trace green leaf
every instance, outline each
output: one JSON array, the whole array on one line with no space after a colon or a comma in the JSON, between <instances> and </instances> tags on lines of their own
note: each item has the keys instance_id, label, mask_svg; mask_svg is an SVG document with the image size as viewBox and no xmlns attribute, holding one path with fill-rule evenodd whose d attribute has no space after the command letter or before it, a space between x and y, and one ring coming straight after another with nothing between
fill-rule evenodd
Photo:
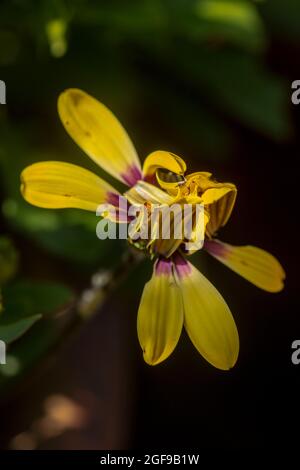
<instances>
[{"instance_id":1,"label":"green leaf","mask_svg":"<svg viewBox=\"0 0 300 470\"><path fill-rule=\"evenodd\" d=\"M32 366L38 363L61 336L64 330L64 318L47 318L49 317L40 319L29 331L10 346L7 356L7 364L0 366L0 393L4 393L7 388L11 386L18 377L27 371ZM13 366L13 370L10 370L10 361Z\"/></svg>"},{"instance_id":2,"label":"green leaf","mask_svg":"<svg viewBox=\"0 0 300 470\"><path fill-rule=\"evenodd\" d=\"M95 230L92 231L82 226L64 226L53 232L47 231L40 231L35 234L35 238L41 246L47 249L47 251L71 262L82 265L82 267L95 269L100 266L113 263L115 259L120 257L123 250L123 245L120 240L106 240L100 241L96 235Z\"/></svg>"},{"instance_id":3,"label":"green leaf","mask_svg":"<svg viewBox=\"0 0 300 470\"><path fill-rule=\"evenodd\" d=\"M196 4L196 12L201 21L202 32L206 31L212 38L217 38L233 42L239 45L243 45L247 47L255 49L265 46L265 32L263 23L255 5L251 2L243 0L242 1L232 0L199 0Z\"/></svg>"},{"instance_id":4,"label":"green leaf","mask_svg":"<svg viewBox=\"0 0 300 470\"><path fill-rule=\"evenodd\" d=\"M246 0L191 0L187 1L177 0L133 0L128 3L120 2L117 7L112 3L103 4L100 9L97 5L90 5L88 9L84 7L77 9L74 19L74 23L84 25L88 28L97 27L104 31L107 30L116 37L124 41L128 40L139 45L147 45L152 48L156 46L161 47L165 40L177 36L188 38L194 41L205 41L226 42L244 48L255 50L263 48L266 42L266 36L263 23L254 4Z\"/></svg>"},{"instance_id":5,"label":"green leaf","mask_svg":"<svg viewBox=\"0 0 300 470\"><path fill-rule=\"evenodd\" d=\"M37 314L48 315L54 313L68 303L69 303L73 296L72 291L67 287L58 283L48 282L38 282L23 280L7 286L3 290L3 296L4 312L1 318L1 324L9 324L23 318L27 318Z\"/></svg>"},{"instance_id":6,"label":"green leaf","mask_svg":"<svg viewBox=\"0 0 300 470\"><path fill-rule=\"evenodd\" d=\"M32 315L34 316L27 317L13 323L8 324L0 325L0 339L6 343L9 344L17 339L21 336L38 320L43 316L41 315Z\"/></svg>"},{"instance_id":7,"label":"green leaf","mask_svg":"<svg viewBox=\"0 0 300 470\"><path fill-rule=\"evenodd\" d=\"M207 53L201 65L205 71L207 65L207 70L203 73L206 86L211 93L211 97L217 105L226 110L243 124L277 140L289 137L291 130L291 117L288 112L287 101L287 88L282 80L272 74L262 64L251 57L233 52L227 51L220 54L211 54L209 58Z\"/></svg>"},{"instance_id":8,"label":"green leaf","mask_svg":"<svg viewBox=\"0 0 300 470\"><path fill-rule=\"evenodd\" d=\"M287 139L292 134L291 117L287 106L288 98L287 94L288 86L280 78L274 75L256 58L237 50L221 49L210 50L198 49L182 44L178 44L175 58L170 51L168 65L184 80L191 85L217 109L218 108L242 124L276 140Z\"/></svg>"},{"instance_id":9,"label":"green leaf","mask_svg":"<svg viewBox=\"0 0 300 470\"><path fill-rule=\"evenodd\" d=\"M97 239L95 231L91 232L83 227L77 226L61 227L54 231L40 231L35 234L35 236L40 245L47 249L49 252L71 261L75 261L77 263L89 264L96 260L101 256L101 242Z\"/></svg>"},{"instance_id":10,"label":"green leaf","mask_svg":"<svg viewBox=\"0 0 300 470\"><path fill-rule=\"evenodd\" d=\"M73 294L70 289L60 284L49 282L32 282L26 280L17 282L12 285L8 285L3 289L4 311L0 318L0 338L8 343L19 339L10 346L8 359L14 364L18 365L11 370L8 366L9 362L5 365L0 366L0 383L1 387L9 384L11 380L16 378L41 357L56 340L61 333L69 317L64 315L57 316L51 315L70 304Z\"/></svg>"}]
</instances>

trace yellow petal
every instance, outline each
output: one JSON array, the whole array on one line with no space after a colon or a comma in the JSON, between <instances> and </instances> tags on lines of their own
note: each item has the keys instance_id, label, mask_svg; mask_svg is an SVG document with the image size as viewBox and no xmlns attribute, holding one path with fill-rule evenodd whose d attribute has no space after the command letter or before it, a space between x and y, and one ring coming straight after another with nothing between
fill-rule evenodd
<instances>
[{"instance_id":1,"label":"yellow petal","mask_svg":"<svg viewBox=\"0 0 300 470\"><path fill-rule=\"evenodd\" d=\"M205 227L209 219L208 215L202 206L194 204L188 204L175 203L170 205L161 205L152 210L152 225L154 229L151 234L151 238L155 239L151 244L151 252L167 258L171 257L181 245L184 252L190 254L202 248L204 240Z\"/></svg>"},{"instance_id":2,"label":"yellow petal","mask_svg":"<svg viewBox=\"0 0 300 470\"><path fill-rule=\"evenodd\" d=\"M285 273L282 267L276 258L269 253L261 249L251 245L243 246L235 246L216 240L212 240L205 242L205 249L213 256L234 271L258 287L269 292L279 292L284 286Z\"/></svg>"},{"instance_id":3,"label":"yellow petal","mask_svg":"<svg viewBox=\"0 0 300 470\"><path fill-rule=\"evenodd\" d=\"M130 139L125 130L110 110L97 100L86 93L78 89L68 89L60 95L58 102L58 110L62 123L69 134L88 156L94 160L99 166L116 178L128 185L132 185L141 178L141 174L140 163L135 149Z\"/></svg>"},{"instance_id":4,"label":"yellow petal","mask_svg":"<svg viewBox=\"0 0 300 470\"><path fill-rule=\"evenodd\" d=\"M21 175L21 192L26 201L38 207L58 209L59 208L78 208L96 212L98 205L106 202L111 203L113 199L117 198L117 191L111 186L92 172L72 164L60 162L51 161L49 162L42 162L31 165L24 169Z\"/></svg>"},{"instance_id":5,"label":"yellow petal","mask_svg":"<svg viewBox=\"0 0 300 470\"><path fill-rule=\"evenodd\" d=\"M208 180L212 177L212 173L208 172L195 172L188 175L186 176L187 180L198 178L200 178L204 181L210 181Z\"/></svg>"},{"instance_id":6,"label":"yellow petal","mask_svg":"<svg viewBox=\"0 0 300 470\"><path fill-rule=\"evenodd\" d=\"M186 216L183 212L182 204L172 204L171 206L163 205L159 206L153 211L152 220L154 221L153 225L156 230L154 234L152 231L152 237L155 238L155 242L151 246L151 251L168 259L180 246L185 236L184 227L187 218L192 218L192 214L191 210Z\"/></svg>"},{"instance_id":7,"label":"yellow petal","mask_svg":"<svg viewBox=\"0 0 300 470\"><path fill-rule=\"evenodd\" d=\"M139 181L136 185L124 194L124 195L133 206L137 208L141 205L144 213L146 208L148 208L147 217L141 215L138 219L136 224L131 223L130 228L131 228L130 235L131 239L140 229L142 224L148 222L150 225L150 232L146 232L150 234L150 238L148 242L148 249L151 245L151 252L160 253L160 251L154 250L155 246L154 242L159 236L165 211L168 211L169 204L172 204L173 198L159 188L145 181Z\"/></svg>"},{"instance_id":8,"label":"yellow petal","mask_svg":"<svg viewBox=\"0 0 300 470\"><path fill-rule=\"evenodd\" d=\"M210 220L206 228L207 229L207 233L210 237L217 232L219 228L224 226L230 218L235 202L237 192L233 190L224 197L215 203L210 206L209 211L210 216Z\"/></svg>"},{"instance_id":9,"label":"yellow petal","mask_svg":"<svg viewBox=\"0 0 300 470\"><path fill-rule=\"evenodd\" d=\"M231 187L222 186L220 187L212 188L208 189L203 193L202 198L201 198L204 205L207 205L212 204L216 202L220 199L222 198L232 191Z\"/></svg>"},{"instance_id":10,"label":"yellow petal","mask_svg":"<svg viewBox=\"0 0 300 470\"><path fill-rule=\"evenodd\" d=\"M145 361L151 365L155 365L166 359L173 351L176 346L180 336L183 324L183 315L182 300L179 288L176 284L172 272L172 262L164 260L159 260L155 265L153 275L150 281L145 285L138 313L138 318L137 325L139 341L143 351Z\"/></svg>"},{"instance_id":11,"label":"yellow petal","mask_svg":"<svg viewBox=\"0 0 300 470\"><path fill-rule=\"evenodd\" d=\"M172 204L173 198L165 192L159 188L147 182L143 181L139 181L135 186L127 191L124 195L128 200L132 204L143 204L147 203L156 204Z\"/></svg>"},{"instance_id":12,"label":"yellow petal","mask_svg":"<svg viewBox=\"0 0 300 470\"><path fill-rule=\"evenodd\" d=\"M176 255L174 260L178 279L178 283L182 293L184 308L184 324L187 332L192 342L201 355L210 363L214 366L223 370L227 370L233 367L237 361L239 349L239 339L237 329L233 318L228 306L221 295L216 289L194 266L178 255Z\"/></svg>"},{"instance_id":13,"label":"yellow petal","mask_svg":"<svg viewBox=\"0 0 300 470\"><path fill-rule=\"evenodd\" d=\"M143 170L143 174L146 178L150 180L155 174L158 169L167 170L172 175L177 176L175 175L183 176L186 170L186 165L183 159L176 155L170 152L164 151L155 151L148 155L144 161ZM157 176L160 184L162 188L166 188L176 186L178 185L178 181L173 182L169 182L161 180L157 174Z\"/></svg>"},{"instance_id":14,"label":"yellow petal","mask_svg":"<svg viewBox=\"0 0 300 470\"><path fill-rule=\"evenodd\" d=\"M208 236L210 237L215 234L218 229L226 224L231 215L235 202L237 193L237 189L235 185L231 183L219 183L211 179L211 174L206 172L199 172L188 175L186 178L189 185L197 187L201 195L201 200L205 205L210 217L209 223L207 224L206 231Z\"/></svg>"},{"instance_id":15,"label":"yellow petal","mask_svg":"<svg viewBox=\"0 0 300 470\"><path fill-rule=\"evenodd\" d=\"M173 238L165 239L157 238L152 242L151 247L151 252L157 254L161 255L167 258L168 258L179 248L182 243L182 239L177 239ZM173 225L172 223L171 229L173 230Z\"/></svg>"},{"instance_id":16,"label":"yellow petal","mask_svg":"<svg viewBox=\"0 0 300 470\"><path fill-rule=\"evenodd\" d=\"M203 247L205 236L206 227L209 221L209 214L204 208L203 212L201 211L198 212L198 218L196 212L195 219L193 229L189 240L185 242L184 247L184 253L187 255L191 255Z\"/></svg>"}]
</instances>

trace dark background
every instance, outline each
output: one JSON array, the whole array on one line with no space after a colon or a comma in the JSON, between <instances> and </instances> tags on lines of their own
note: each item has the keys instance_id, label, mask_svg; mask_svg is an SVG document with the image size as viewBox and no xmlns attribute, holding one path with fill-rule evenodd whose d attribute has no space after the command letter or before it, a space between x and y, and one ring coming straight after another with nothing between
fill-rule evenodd
<instances>
[{"instance_id":1,"label":"dark background","mask_svg":"<svg viewBox=\"0 0 300 470\"><path fill-rule=\"evenodd\" d=\"M291 82L300 78L300 6L296 0L255 2L233 1L157 1L39 1L1 1L0 10L0 78L7 84L7 105L0 106L0 176L2 207L1 222L1 273L4 313L13 315L46 314L27 334L10 345L8 366L0 366L1 416L0 448L85 449L168 448L223 449L258 448L296 443L300 367L291 363L291 343L300 337L298 290L298 166L300 110L291 103ZM35 161L51 159L74 162L105 176L76 146L65 133L57 117L56 103L59 92L68 87L82 88L109 106L125 126L143 160L151 150L166 149L181 155L188 163L190 171L211 171L219 181L233 181L238 186L238 199L230 221L220 234L221 239L233 244L253 244L268 250L279 259L287 273L286 289L278 294L269 294L256 288L204 253L195 254L192 260L216 286L230 306L239 330L241 349L237 367L226 373L213 368L202 359L184 333L173 355L160 366L150 367L144 363L136 335L136 314L144 282L151 276L151 264L147 261L138 266L107 300L97 316L83 326L70 340L57 319L57 312L88 285L93 271L115 265L126 248L122 243L100 242L95 237L95 216L77 211L46 211L28 206L19 195L19 174L23 167ZM57 395L71 401L75 418L49 435L39 423L47 410L47 399ZM68 402L62 401L61 416L65 415Z\"/></svg>"}]
</instances>

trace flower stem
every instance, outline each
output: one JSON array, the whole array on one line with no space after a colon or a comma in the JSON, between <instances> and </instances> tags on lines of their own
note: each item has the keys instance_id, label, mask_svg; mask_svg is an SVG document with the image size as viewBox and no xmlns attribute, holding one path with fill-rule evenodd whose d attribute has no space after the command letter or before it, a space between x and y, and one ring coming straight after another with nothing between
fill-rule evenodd
<instances>
[{"instance_id":1,"label":"flower stem","mask_svg":"<svg viewBox=\"0 0 300 470\"><path fill-rule=\"evenodd\" d=\"M129 248L123 255L119 264L114 269L102 269L93 275L91 281L91 285L88 289L84 290L78 302L77 307L78 314L83 320L91 317L99 310L113 290L125 279L128 274L144 257L139 251Z\"/></svg>"}]
</instances>

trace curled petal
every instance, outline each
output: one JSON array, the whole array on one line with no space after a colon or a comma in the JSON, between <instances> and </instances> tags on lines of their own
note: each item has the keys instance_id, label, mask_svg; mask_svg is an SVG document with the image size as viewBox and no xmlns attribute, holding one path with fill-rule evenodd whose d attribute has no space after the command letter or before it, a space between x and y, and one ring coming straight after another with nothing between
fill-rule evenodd
<instances>
[{"instance_id":1,"label":"curled petal","mask_svg":"<svg viewBox=\"0 0 300 470\"><path fill-rule=\"evenodd\" d=\"M218 229L226 224L230 217L235 203L237 193L237 189L235 185L231 183L219 183L211 179L211 174L206 172L197 172L187 176L187 181L191 188L195 187L201 196L201 200L209 213L210 219L205 231L209 237L213 236L218 230Z\"/></svg>"},{"instance_id":2,"label":"curled petal","mask_svg":"<svg viewBox=\"0 0 300 470\"><path fill-rule=\"evenodd\" d=\"M224 196L217 200L209 206L208 210L210 215L210 220L207 226L207 233L210 237L214 234L222 227L226 224L230 217L235 203L237 192L236 187L228 189L224 195Z\"/></svg>"},{"instance_id":3,"label":"curled petal","mask_svg":"<svg viewBox=\"0 0 300 470\"><path fill-rule=\"evenodd\" d=\"M155 151L148 155L144 161L143 170L143 174L145 179L151 180L156 176L161 187L165 189L171 189L176 188L179 182L184 179L183 176L186 170L186 165L183 159L176 155L170 152L164 151ZM156 172L160 169L167 173L166 176L170 174L173 177L174 181L169 181L161 176Z\"/></svg>"}]
</instances>

